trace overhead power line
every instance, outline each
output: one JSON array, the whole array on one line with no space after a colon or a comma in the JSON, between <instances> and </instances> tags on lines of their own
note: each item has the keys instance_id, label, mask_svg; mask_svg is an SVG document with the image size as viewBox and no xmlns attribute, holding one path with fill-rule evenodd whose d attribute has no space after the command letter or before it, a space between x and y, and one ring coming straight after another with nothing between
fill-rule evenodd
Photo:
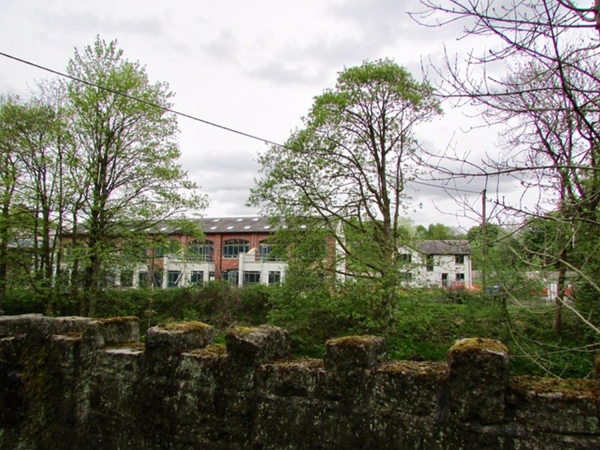
<instances>
[{"instance_id":1,"label":"overhead power line","mask_svg":"<svg viewBox=\"0 0 600 450\"><path fill-rule=\"evenodd\" d=\"M120 96L124 97L137 102L195 121L230 132L268 144L281 148L287 148L285 145L248 133L194 116L186 113L162 106L152 102L121 92L73 76L41 65L0 51L0 55L13 60L56 75ZM412 183L445 190L477 194L480 192L456 188L450 188L443 186L411 180Z\"/></svg>"},{"instance_id":2,"label":"overhead power line","mask_svg":"<svg viewBox=\"0 0 600 450\"><path fill-rule=\"evenodd\" d=\"M1 52L0 55L5 57L22 63L74 81L124 97L141 103L150 106L205 124L214 127L250 138L256 140L279 147L284 147L283 145L245 132L228 127L175 110L120 92L70 75L17 57Z\"/></svg>"}]
</instances>

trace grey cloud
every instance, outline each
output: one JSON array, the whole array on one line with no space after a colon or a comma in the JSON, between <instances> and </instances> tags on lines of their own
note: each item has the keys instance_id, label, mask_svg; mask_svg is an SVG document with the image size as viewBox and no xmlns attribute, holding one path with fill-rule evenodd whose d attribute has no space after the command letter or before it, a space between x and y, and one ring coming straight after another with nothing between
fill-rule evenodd
<instances>
[{"instance_id":1,"label":"grey cloud","mask_svg":"<svg viewBox=\"0 0 600 450\"><path fill-rule=\"evenodd\" d=\"M165 22L164 17L141 17L134 19L115 18L114 16L101 16L94 12L88 12L66 13L61 11L54 13L39 13L37 17L45 22L51 21L57 28L68 30L87 32L90 30L101 30L106 33L106 32L118 34L125 33L141 34L156 37L164 35L165 31Z\"/></svg>"},{"instance_id":2,"label":"grey cloud","mask_svg":"<svg viewBox=\"0 0 600 450\"><path fill-rule=\"evenodd\" d=\"M207 53L215 59L221 62L228 62L234 64L238 64L237 54L240 44L238 40L230 30L224 30L219 35L219 36L207 43L201 46L204 50Z\"/></svg>"}]
</instances>

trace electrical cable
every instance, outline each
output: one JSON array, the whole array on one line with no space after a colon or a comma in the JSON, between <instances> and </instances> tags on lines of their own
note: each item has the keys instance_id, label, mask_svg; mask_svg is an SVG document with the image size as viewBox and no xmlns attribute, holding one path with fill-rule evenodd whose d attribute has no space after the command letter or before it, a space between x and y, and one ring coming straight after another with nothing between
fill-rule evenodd
<instances>
[{"instance_id":1,"label":"electrical cable","mask_svg":"<svg viewBox=\"0 0 600 450\"><path fill-rule=\"evenodd\" d=\"M214 127L256 140L281 148L287 148L286 146L267 139L222 125L185 113L150 102L97 84L89 81L84 80L62 72L16 57L0 51L0 55L13 60L53 74L65 78L99 89L109 92L152 107L158 108L164 111L183 117ZM456 188L448 189L447 187L411 180L408 183L412 183L440 189L467 193L480 194L480 192Z\"/></svg>"}]
</instances>

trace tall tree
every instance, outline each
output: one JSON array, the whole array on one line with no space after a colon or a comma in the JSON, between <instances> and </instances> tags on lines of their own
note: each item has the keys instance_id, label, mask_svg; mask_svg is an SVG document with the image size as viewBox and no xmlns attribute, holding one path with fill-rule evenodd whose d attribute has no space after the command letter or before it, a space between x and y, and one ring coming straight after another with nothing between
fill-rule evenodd
<instances>
[{"instance_id":1,"label":"tall tree","mask_svg":"<svg viewBox=\"0 0 600 450\"><path fill-rule=\"evenodd\" d=\"M465 35L489 38L486 52L471 51L463 66L448 58L444 70L438 71L443 79L442 93L461 102L468 102L483 107L483 118L492 123L506 124L505 142L508 152L499 160L489 160L481 170L481 175L513 174L526 188L537 189L540 200L536 208L527 208L497 200L512 219L519 215L524 225L535 219L551 221L556 225L560 242L548 247L542 260L552 260L559 275L559 292L556 305L555 330L560 334L565 281L567 268L575 269L589 281L596 277L584 267L574 268L571 257L576 232L584 225L589 238L593 229L599 230L598 213L600 190L598 161L600 136L598 121L600 98L600 1L576 2L569 0L510 1L486 0L474 2L469 0L420 0L426 10L412 16L428 26L439 26L462 20ZM496 72L503 64L509 74L504 77L492 77L487 70L492 63ZM445 172L450 177L458 174Z\"/></svg>"},{"instance_id":2,"label":"tall tree","mask_svg":"<svg viewBox=\"0 0 600 450\"><path fill-rule=\"evenodd\" d=\"M344 274L352 267L360 266L365 270L353 275L371 277L381 283L386 294L384 300L378 303L378 315L389 314L393 308L391 298L393 287L398 283L399 248L402 236L401 214L405 197L404 189L413 169L410 159L419 147L413 133L415 126L442 112L431 88L427 83L416 81L406 69L387 59L363 64L340 72L335 89L330 89L317 96L301 130L296 131L282 147L273 147L260 157L263 177L252 191L251 203L263 205L265 213L283 219L289 229L298 228L301 234L312 227L326 230L341 251L334 257L347 259L326 264L323 268L332 272ZM353 241L350 246L344 235L351 235ZM370 247L368 252L360 250L366 246ZM334 254L324 260L331 262ZM356 245L360 239L366 245Z\"/></svg>"},{"instance_id":3,"label":"tall tree","mask_svg":"<svg viewBox=\"0 0 600 450\"><path fill-rule=\"evenodd\" d=\"M116 41L107 43L98 37L93 46L86 46L82 52L77 51L67 67L68 74L84 82L71 81L67 86L72 118L72 130L78 150L76 165L83 174L83 215L77 219L84 220L86 253L84 263L85 269L83 284L88 293L82 307L82 314L93 312L94 300L100 287L103 263L117 248L120 243L139 232L146 231L161 221L179 216L190 209L202 209L205 205L205 198L198 195L196 185L187 179L187 175L176 162L180 152L176 141L177 125L175 115L164 111L171 106L172 95L166 83L150 83L144 68L139 63L126 60Z\"/></svg>"}]
</instances>

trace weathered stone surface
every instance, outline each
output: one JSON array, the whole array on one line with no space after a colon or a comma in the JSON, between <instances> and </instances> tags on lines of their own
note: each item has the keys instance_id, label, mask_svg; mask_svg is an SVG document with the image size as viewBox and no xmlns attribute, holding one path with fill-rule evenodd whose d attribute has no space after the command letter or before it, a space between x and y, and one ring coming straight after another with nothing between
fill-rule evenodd
<instances>
[{"instance_id":1,"label":"weathered stone surface","mask_svg":"<svg viewBox=\"0 0 600 450\"><path fill-rule=\"evenodd\" d=\"M226 335L226 342L229 359L237 364L247 366L256 366L277 359L289 356L290 352L290 337L287 331L277 327L269 326L263 326L259 327L237 327L229 331Z\"/></svg>"},{"instance_id":2,"label":"weathered stone surface","mask_svg":"<svg viewBox=\"0 0 600 450\"><path fill-rule=\"evenodd\" d=\"M402 361L384 362L385 342L375 337L351 337L329 342L326 360L289 358L289 337L285 331L273 327L241 328L228 333L227 346L209 344L213 334L208 326L172 325L152 331L144 344L127 341L136 337L136 321L127 319L102 322L79 318L50 319L39 316L22 316L3 322L0 343L0 448L5 449L170 449L371 449L591 449L600 448L599 383L595 380L559 380L529 377L508 378L508 355L504 346L491 340L461 340L449 351L448 364Z\"/></svg>"},{"instance_id":3,"label":"weathered stone surface","mask_svg":"<svg viewBox=\"0 0 600 450\"><path fill-rule=\"evenodd\" d=\"M467 422L474 421L484 423L502 422L505 418L505 398L508 390L509 364L509 353L507 347L500 342L487 339L474 338L476 339L463 339L455 343L448 353L449 377L449 394L453 411L461 421Z\"/></svg>"},{"instance_id":4,"label":"weathered stone surface","mask_svg":"<svg viewBox=\"0 0 600 450\"><path fill-rule=\"evenodd\" d=\"M213 334L213 328L208 325L198 322L188 322L184 323L176 323L153 327L148 330L146 336L146 347L148 351L153 351L167 352L171 354L180 354L187 351L204 347L212 342Z\"/></svg>"},{"instance_id":5,"label":"weathered stone surface","mask_svg":"<svg viewBox=\"0 0 600 450\"><path fill-rule=\"evenodd\" d=\"M350 372L358 370L365 370L376 366L385 358L387 350L387 345L383 338L372 336L350 336L341 338L329 340L326 344L324 361L325 367L328 371L339 372Z\"/></svg>"}]
</instances>

